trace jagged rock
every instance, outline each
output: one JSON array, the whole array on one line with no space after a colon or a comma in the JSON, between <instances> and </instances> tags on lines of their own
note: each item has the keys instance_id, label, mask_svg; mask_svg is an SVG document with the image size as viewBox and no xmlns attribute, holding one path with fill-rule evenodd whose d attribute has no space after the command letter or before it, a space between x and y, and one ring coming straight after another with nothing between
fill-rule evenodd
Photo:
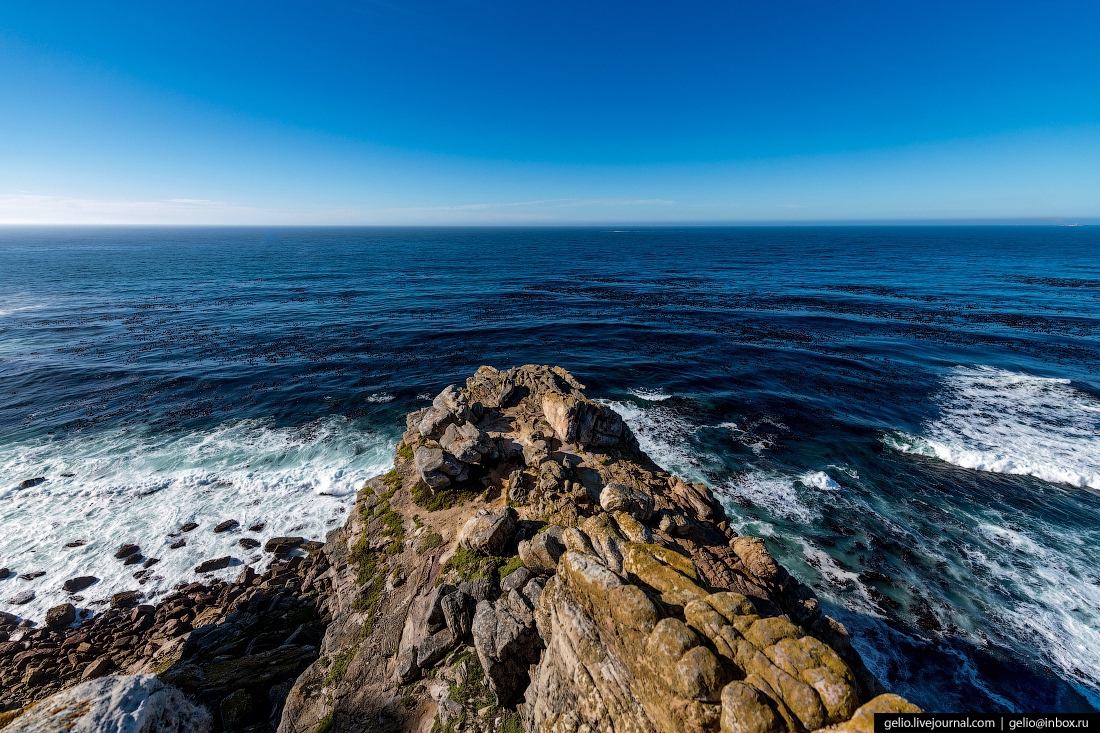
<instances>
[{"instance_id":1,"label":"jagged rock","mask_svg":"<svg viewBox=\"0 0 1100 733\"><path fill-rule=\"evenodd\" d=\"M566 477L564 469L561 464L554 461L544 461L539 468L539 483L538 488L541 493L545 495L556 491L561 491Z\"/></svg>"},{"instance_id":2,"label":"jagged rock","mask_svg":"<svg viewBox=\"0 0 1100 733\"><path fill-rule=\"evenodd\" d=\"M127 608L136 605L141 592L132 590L130 591L125 591L113 594L110 600L110 608Z\"/></svg>"},{"instance_id":3,"label":"jagged rock","mask_svg":"<svg viewBox=\"0 0 1100 733\"><path fill-rule=\"evenodd\" d=\"M620 511L612 512L612 517L621 534L631 542L645 544L653 544L653 539L652 534L648 527L642 524L632 516Z\"/></svg>"},{"instance_id":4,"label":"jagged rock","mask_svg":"<svg viewBox=\"0 0 1100 733\"><path fill-rule=\"evenodd\" d=\"M47 701L27 709L5 728L6 733L50 733L63 730L72 733L96 733L100 731L113 731L139 733L205 733L211 726L210 715L206 710L188 701L180 691L164 685L154 674L113 676L89 681L50 697Z\"/></svg>"},{"instance_id":5,"label":"jagged rock","mask_svg":"<svg viewBox=\"0 0 1100 733\"><path fill-rule=\"evenodd\" d=\"M470 596L477 602L484 600L491 600L495 597L494 592L494 586L492 582L489 578L484 577L471 581L465 581L459 584L458 590Z\"/></svg>"},{"instance_id":6,"label":"jagged rock","mask_svg":"<svg viewBox=\"0 0 1100 733\"><path fill-rule=\"evenodd\" d=\"M483 509L467 522L459 533L458 540L460 545L475 552L487 555L500 555L515 535L517 512L510 507L502 507L495 509Z\"/></svg>"},{"instance_id":7,"label":"jagged rock","mask_svg":"<svg viewBox=\"0 0 1100 733\"><path fill-rule=\"evenodd\" d=\"M619 415L609 408L582 396L552 392L547 392L542 399L543 414L561 442L584 446L609 447L631 442L632 435Z\"/></svg>"},{"instance_id":8,"label":"jagged rock","mask_svg":"<svg viewBox=\"0 0 1100 733\"><path fill-rule=\"evenodd\" d=\"M455 586L444 583L435 587L429 595L426 608L427 610L425 618L426 628L425 632L421 633L421 637L445 625L446 619L443 610L443 599L456 591Z\"/></svg>"},{"instance_id":9,"label":"jagged rock","mask_svg":"<svg viewBox=\"0 0 1100 733\"><path fill-rule=\"evenodd\" d=\"M417 647L411 647L398 655L396 662L396 671L399 684L407 684L414 681L420 677L420 669L417 663Z\"/></svg>"},{"instance_id":10,"label":"jagged rock","mask_svg":"<svg viewBox=\"0 0 1100 733\"><path fill-rule=\"evenodd\" d=\"M257 540L249 537L245 537L238 540L238 545L246 549L253 549L259 547L261 543Z\"/></svg>"},{"instance_id":11,"label":"jagged rock","mask_svg":"<svg viewBox=\"0 0 1100 733\"><path fill-rule=\"evenodd\" d=\"M582 526L583 530L591 544L592 549L613 572L622 572L622 565L623 561L622 548L627 541L619 532L617 527L606 513L600 513L587 519Z\"/></svg>"},{"instance_id":12,"label":"jagged rock","mask_svg":"<svg viewBox=\"0 0 1100 733\"><path fill-rule=\"evenodd\" d=\"M502 597L495 605L487 601L479 601L474 618L472 632L475 649L488 678L490 687L502 704L507 704L521 691L528 681L528 666L537 660L541 644L537 630L514 617L508 607L506 599Z\"/></svg>"},{"instance_id":13,"label":"jagged rock","mask_svg":"<svg viewBox=\"0 0 1100 733\"><path fill-rule=\"evenodd\" d=\"M458 419L453 413L446 409L437 408L433 406L427 409L424 413L417 427L420 434L425 438L434 439L441 437L448 426L454 423Z\"/></svg>"},{"instance_id":14,"label":"jagged rock","mask_svg":"<svg viewBox=\"0 0 1100 733\"><path fill-rule=\"evenodd\" d=\"M442 610L447 628L451 631L456 640L465 639L470 633L473 616L475 612L477 602L472 597L461 591L457 591L444 597L441 603Z\"/></svg>"},{"instance_id":15,"label":"jagged rock","mask_svg":"<svg viewBox=\"0 0 1100 733\"><path fill-rule=\"evenodd\" d=\"M460 425L453 423L448 426L443 436L439 440L441 447L462 463L473 464L480 463L483 458L495 458L498 452L492 440L473 423L466 422Z\"/></svg>"},{"instance_id":16,"label":"jagged rock","mask_svg":"<svg viewBox=\"0 0 1100 733\"><path fill-rule=\"evenodd\" d=\"M229 566L232 559L229 555L220 558L212 559L204 561L195 568L195 572L200 574L207 573L226 568Z\"/></svg>"},{"instance_id":17,"label":"jagged rock","mask_svg":"<svg viewBox=\"0 0 1100 733\"><path fill-rule=\"evenodd\" d=\"M526 502L531 493L532 487L527 474L521 469L515 469L508 475L508 497L510 501L518 504L522 504Z\"/></svg>"},{"instance_id":18,"label":"jagged rock","mask_svg":"<svg viewBox=\"0 0 1100 733\"><path fill-rule=\"evenodd\" d=\"M600 505L607 512L621 511L642 522L649 520L653 516L654 506L654 500L651 494L643 490L617 483L610 483L603 488L600 495Z\"/></svg>"},{"instance_id":19,"label":"jagged rock","mask_svg":"<svg viewBox=\"0 0 1100 733\"><path fill-rule=\"evenodd\" d=\"M29 581L30 580L34 580L45 575L47 573L44 571L33 571L19 575L20 579Z\"/></svg>"},{"instance_id":20,"label":"jagged rock","mask_svg":"<svg viewBox=\"0 0 1100 733\"><path fill-rule=\"evenodd\" d=\"M180 532L188 532L192 531L198 527L198 523L194 522L187 522L180 527Z\"/></svg>"},{"instance_id":21,"label":"jagged rock","mask_svg":"<svg viewBox=\"0 0 1100 733\"><path fill-rule=\"evenodd\" d=\"M445 628L423 639L417 649L417 656L416 663L419 668L424 669L433 666L444 658L456 645L456 638L450 629Z\"/></svg>"},{"instance_id":22,"label":"jagged rock","mask_svg":"<svg viewBox=\"0 0 1100 733\"><path fill-rule=\"evenodd\" d=\"M532 572L525 567L520 567L501 580L500 585L502 592L507 593L513 590L521 590L532 576Z\"/></svg>"},{"instance_id":23,"label":"jagged rock","mask_svg":"<svg viewBox=\"0 0 1100 733\"><path fill-rule=\"evenodd\" d=\"M530 467L537 467L549 460L550 452L548 444L545 440L537 439L523 445L522 452L525 464Z\"/></svg>"},{"instance_id":24,"label":"jagged rock","mask_svg":"<svg viewBox=\"0 0 1100 733\"><path fill-rule=\"evenodd\" d=\"M45 477L33 477L35 478L26 479L20 482L19 488L23 489L30 488L38 485L46 481Z\"/></svg>"},{"instance_id":25,"label":"jagged rock","mask_svg":"<svg viewBox=\"0 0 1100 733\"><path fill-rule=\"evenodd\" d=\"M414 453L414 465L418 475L430 488L435 489L445 488L453 482L463 482L468 477L468 469L459 462L455 458L438 447L426 446L419 446Z\"/></svg>"},{"instance_id":26,"label":"jagged rock","mask_svg":"<svg viewBox=\"0 0 1100 733\"><path fill-rule=\"evenodd\" d=\"M76 608L70 603L66 603L50 608L47 612L45 621L47 628L56 629L67 627L76 620Z\"/></svg>"},{"instance_id":27,"label":"jagged rock","mask_svg":"<svg viewBox=\"0 0 1100 733\"><path fill-rule=\"evenodd\" d=\"M562 539L564 528L555 525L535 535L532 539L521 541L518 547L519 556L528 569L537 574L551 574L555 572L558 560L566 549Z\"/></svg>"}]
</instances>

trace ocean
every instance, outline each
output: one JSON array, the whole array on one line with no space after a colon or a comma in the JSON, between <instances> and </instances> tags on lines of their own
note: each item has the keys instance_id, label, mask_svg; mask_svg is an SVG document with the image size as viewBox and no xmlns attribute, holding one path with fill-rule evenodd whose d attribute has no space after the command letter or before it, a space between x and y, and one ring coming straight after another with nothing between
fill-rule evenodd
<instances>
[{"instance_id":1,"label":"ocean","mask_svg":"<svg viewBox=\"0 0 1100 733\"><path fill-rule=\"evenodd\" d=\"M776 557L818 593L827 611L846 624L866 662L888 687L929 710L1100 711L1100 229L1085 227L791 227L765 228L400 229L0 228L0 564L14 573L0 584L0 609L37 619L66 597L60 584L74 575L95 575L81 605L98 610L112 592L139 587L150 599L171 591L202 560L229 554L236 558L224 577L264 562L262 552L241 547L237 540L296 533L316 540L343 521L363 480L387 469L406 414L483 365L560 364L625 417L650 455L666 469L713 487L740 533L764 536ZM158 563L145 571L112 558L119 544L133 542ZM229 518L242 523L238 531L215 534L212 526ZM36 599L18 607L8 600L29 589ZM199 528L171 538L189 520Z\"/></svg>"}]
</instances>

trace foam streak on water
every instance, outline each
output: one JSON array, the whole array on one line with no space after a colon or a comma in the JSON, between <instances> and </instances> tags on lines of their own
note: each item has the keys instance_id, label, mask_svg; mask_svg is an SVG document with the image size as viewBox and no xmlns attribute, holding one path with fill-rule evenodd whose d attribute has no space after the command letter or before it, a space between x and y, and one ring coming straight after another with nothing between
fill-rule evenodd
<instances>
[{"instance_id":1,"label":"foam streak on water","mask_svg":"<svg viewBox=\"0 0 1100 733\"><path fill-rule=\"evenodd\" d=\"M194 578L193 568L203 560L230 555L236 560L221 576L234 576L245 562L260 568L272 556L239 546L238 539L295 535L323 541L326 532L343 523L356 491L366 479L388 468L392 445L342 418L330 418L309 426L309 430L273 428L259 420L232 421L204 431L189 431L167 436L140 430L121 430L6 446L0 449L0 474L7 477L46 476L46 482L25 489L10 483L0 492L0 554L17 574L44 570L47 574L31 581L10 578L0 586L2 609L41 620L46 609L68 599L60 585L71 576L94 575L102 580L81 593L88 602L106 599L114 592L139 588L151 597L165 592L181 579ZM125 566L112 556L121 543L138 543L144 556L159 558L150 580L140 587L132 575L141 565ZM169 534L191 520L201 527L183 535L188 545L171 550ZM37 593L34 602L19 607L3 603L18 592L30 589ZM229 518L242 523L237 531L213 534L214 525ZM263 522L262 532L247 532L246 527ZM65 548L65 543L84 541L83 547Z\"/></svg>"},{"instance_id":2,"label":"foam streak on water","mask_svg":"<svg viewBox=\"0 0 1100 733\"><path fill-rule=\"evenodd\" d=\"M958 367L949 374L936 400L940 408L940 415L929 423L920 437L896 432L885 437L887 445L900 451L929 456L966 468L991 472L1033 476L1047 481L1100 490L1100 401L1073 387L1069 380L1044 378L986 367Z\"/></svg>"}]
</instances>

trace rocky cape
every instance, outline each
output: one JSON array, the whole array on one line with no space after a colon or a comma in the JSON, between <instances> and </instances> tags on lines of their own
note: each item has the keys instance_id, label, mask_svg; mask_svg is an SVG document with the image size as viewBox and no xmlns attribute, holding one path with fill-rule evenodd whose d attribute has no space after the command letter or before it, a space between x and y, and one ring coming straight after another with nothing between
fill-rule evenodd
<instances>
[{"instance_id":1,"label":"rocky cape","mask_svg":"<svg viewBox=\"0 0 1100 733\"><path fill-rule=\"evenodd\" d=\"M874 712L915 712L918 708L885 690L864 666L842 625L823 613L813 592L774 561L761 538L736 536L707 486L683 482L651 462L617 413L584 395L584 386L563 368L529 365L504 371L482 366L463 386L449 385L428 408L409 414L392 471L367 482L346 525L330 533L324 546L274 564L264 577L244 574L235 583L187 586L155 607L117 608L79 627L27 630L1 618L0 674L13 691L0 725L34 730L36 701L75 683L115 671L158 674L164 699L178 691L199 710L187 723L197 729L326 733L330 731L516 731L566 733L593 731L776 733L823 730L871 733ZM150 684L135 676L116 684L143 690ZM142 730L169 730L153 721Z\"/></svg>"}]
</instances>

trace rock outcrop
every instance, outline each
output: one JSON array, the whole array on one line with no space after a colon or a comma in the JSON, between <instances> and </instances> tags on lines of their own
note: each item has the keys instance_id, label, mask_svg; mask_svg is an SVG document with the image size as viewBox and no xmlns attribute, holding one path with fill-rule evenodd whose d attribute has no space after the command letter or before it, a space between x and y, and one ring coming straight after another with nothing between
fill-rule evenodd
<instances>
[{"instance_id":1,"label":"rock outcrop","mask_svg":"<svg viewBox=\"0 0 1100 733\"><path fill-rule=\"evenodd\" d=\"M346 524L330 533L323 547L296 537L270 539L266 547L282 559L262 578L246 571L235 584L189 585L156 607L138 605L137 593L118 599L117 607L79 626L65 608L55 609L53 628L29 630L0 614L0 675L18 705L36 700L62 686L116 672L152 672L209 711L213 729L310 733L373 731L578 733L592 731L735 733L871 733L874 712L916 710L909 702L885 692L859 659L843 626L823 613L814 592L776 563L762 538L736 536L711 490L668 474L643 454L629 428L615 412L584 395L584 386L562 368L529 365L504 371L482 366L463 386L449 385L428 408L408 414L391 472L367 481Z\"/></svg>"}]
</instances>

